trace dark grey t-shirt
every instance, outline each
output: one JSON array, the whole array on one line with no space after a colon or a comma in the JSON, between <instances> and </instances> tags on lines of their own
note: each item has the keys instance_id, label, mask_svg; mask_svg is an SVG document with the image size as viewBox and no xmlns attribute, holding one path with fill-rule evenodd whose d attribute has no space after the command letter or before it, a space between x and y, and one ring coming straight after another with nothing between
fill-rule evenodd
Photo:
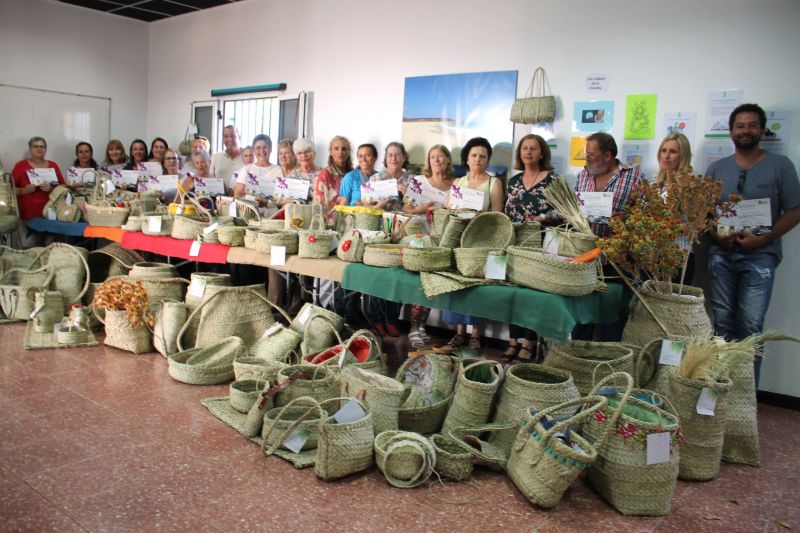
<instances>
[{"instance_id":1,"label":"dark grey t-shirt","mask_svg":"<svg viewBox=\"0 0 800 533\"><path fill-rule=\"evenodd\" d=\"M784 211L800 206L800 184L795 167L787 157L767 152L764 158L747 171L742 193L737 190L742 169L735 161L734 156L730 156L717 161L708 167L706 174L723 182L722 199L726 200L731 193L738 194L746 199L770 198L773 225ZM779 239L752 252L761 253L771 253L776 255L779 261L782 256L781 243ZM712 243L709 254L720 254L724 253L717 245Z\"/></svg>"}]
</instances>

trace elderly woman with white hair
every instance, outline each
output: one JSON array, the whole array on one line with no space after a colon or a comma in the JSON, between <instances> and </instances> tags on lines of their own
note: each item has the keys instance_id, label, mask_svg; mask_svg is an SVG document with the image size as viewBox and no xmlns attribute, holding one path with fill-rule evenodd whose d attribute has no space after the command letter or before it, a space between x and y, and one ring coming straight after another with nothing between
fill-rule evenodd
<instances>
[{"instance_id":1,"label":"elderly woman with white hair","mask_svg":"<svg viewBox=\"0 0 800 533\"><path fill-rule=\"evenodd\" d=\"M297 165L286 177L288 178L302 180L309 182L309 194L306 200L310 201L313 191L313 185L322 169L316 165L315 158L316 154L314 144L308 139L302 138L293 141L293 151L297 161Z\"/></svg>"},{"instance_id":2,"label":"elderly woman with white hair","mask_svg":"<svg viewBox=\"0 0 800 533\"><path fill-rule=\"evenodd\" d=\"M205 149L197 149L192 154L192 169L186 172L185 177L181 183L181 189L186 193L193 193L195 187L194 182L194 178L206 178L213 177L210 172L211 166L211 156Z\"/></svg>"}]
</instances>

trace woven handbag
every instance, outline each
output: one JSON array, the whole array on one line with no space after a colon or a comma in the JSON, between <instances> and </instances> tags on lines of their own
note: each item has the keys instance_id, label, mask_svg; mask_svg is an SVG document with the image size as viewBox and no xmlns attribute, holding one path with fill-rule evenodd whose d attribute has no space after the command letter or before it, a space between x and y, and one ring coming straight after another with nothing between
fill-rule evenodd
<instances>
[{"instance_id":1,"label":"woven handbag","mask_svg":"<svg viewBox=\"0 0 800 533\"><path fill-rule=\"evenodd\" d=\"M277 385L284 386L275 398L275 405L279 407L287 404L293 400L304 396L308 396L320 402L335 397L339 396L339 387L338 378L331 367L324 365L297 364L287 366L278 370L275 381Z\"/></svg>"},{"instance_id":2,"label":"woven handbag","mask_svg":"<svg viewBox=\"0 0 800 533\"><path fill-rule=\"evenodd\" d=\"M634 377L634 386L649 381L656 366L653 361L641 361L640 357L649 355L636 348L620 343L613 343L586 341L569 341L568 343L551 347L543 363L546 366L563 369L571 373L575 384L582 394L588 394L594 385L596 379L604 377L613 372L626 372Z\"/></svg>"},{"instance_id":3,"label":"woven handbag","mask_svg":"<svg viewBox=\"0 0 800 533\"><path fill-rule=\"evenodd\" d=\"M674 490L677 482L680 454L681 431L676 413L668 400L652 392L641 389L633 389L614 430L605 446L598 448L598 458L588 472L589 481L598 493L620 512L627 515L659 516L669 514ZM665 462L649 465L647 459L648 436L653 433L669 433L669 459ZM584 425L582 433L587 440L597 440L609 422L610 414L600 409ZM620 392L612 392L607 395L610 407L616 407L624 398Z\"/></svg>"},{"instance_id":4,"label":"woven handbag","mask_svg":"<svg viewBox=\"0 0 800 533\"><path fill-rule=\"evenodd\" d=\"M223 338L202 348L196 348L179 352L168 357L169 365L169 375L177 381L194 385L210 385L227 382L234 377L233 362L236 358L247 352L245 346L240 338L232 336Z\"/></svg>"},{"instance_id":5,"label":"woven handbag","mask_svg":"<svg viewBox=\"0 0 800 533\"><path fill-rule=\"evenodd\" d=\"M415 358L407 359L398 370L395 379L405 386L407 392L399 411L399 429L421 433L437 433L441 428L452 400L456 369L456 361L447 355L435 354L426 354Z\"/></svg>"},{"instance_id":6,"label":"woven handbag","mask_svg":"<svg viewBox=\"0 0 800 533\"><path fill-rule=\"evenodd\" d=\"M378 433L375 438L374 443L375 462L378 468L384 475L389 484L398 488L413 488L421 485L428 480L436 467L437 461L436 452L431 442L417 433L391 430Z\"/></svg>"},{"instance_id":7,"label":"woven handbag","mask_svg":"<svg viewBox=\"0 0 800 533\"><path fill-rule=\"evenodd\" d=\"M80 220L82 214L74 202L75 199L71 191L66 187L62 185L58 185L51 190L48 201L43 208L42 215L45 218L50 218L50 211L52 208L56 220L66 222L76 222Z\"/></svg>"},{"instance_id":8,"label":"woven handbag","mask_svg":"<svg viewBox=\"0 0 800 533\"><path fill-rule=\"evenodd\" d=\"M335 313L317 305L307 302L301 308L290 324L291 329L303 335L306 342L301 345L301 353L305 354L317 352L334 345L336 341L336 336L329 326L324 321L311 321L312 317L318 315L324 316L330 320L334 324L337 331L341 332L345 322L344 318ZM306 331L310 326L311 332L306 336Z\"/></svg>"},{"instance_id":9,"label":"woven handbag","mask_svg":"<svg viewBox=\"0 0 800 533\"><path fill-rule=\"evenodd\" d=\"M542 67L538 67L534 72L528 88L523 98L517 98L513 103L510 114L510 121L523 124L536 124L542 122L553 122L555 117L556 105L555 97L551 95L546 95L546 86L549 91L549 85L545 71Z\"/></svg>"},{"instance_id":10,"label":"woven handbag","mask_svg":"<svg viewBox=\"0 0 800 533\"><path fill-rule=\"evenodd\" d=\"M527 417L531 408L540 410L580 398L581 394L575 385L570 372L533 363L523 363L512 366L507 372L498 396L498 400L493 421L499 423L516 422ZM491 440L509 453L517 433L517 427L510 430L494 432Z\"/></svg>"},{"instance_id":11,"label":"woven handbag","mask_svg":"<svg viewBox=\"0 0 800 533\"><path fill-rule=\"evenodd\" d=\"M334 231L324 229L326 228L321 214L315 214L308 229L298 230L298 256L304 258L317 258L319 259L328 257L333 250L332 247L333 239L338 234Z\"/></svg>"},{"instance_id":12,"label":"woven handbag","mask_svg":"<svg viewBox=\"0 0 800 533\"><path fill-rule=\"evenodd\" d=\"M356 399L335 398L321 403L322 407L331 402L342 400L356 401L366 413L359 419L351 422L337 423L331 418L321 416L319 423L319 437L315 467L315 474L321 479L328 481L337 479L366 470L373 465L373 448L375 436L371 416L366 406Z\"/></svg>"},{"instance_id":13,"label":"woven handbag","mask_svg":"<svg viewBox=\"0 0 800 533\"><path fill-rule=\"evenodd\" d=\"M54 243L48 246L48 264L55 274L50 287L61 292L66 305L74 303L80 303L82 296L86 293L90 280L90 270L87 261L88 253L86 249L72 246L64 243Z\"/></svg>"},{"instance_id":14,"label":"woven handbag","mask_svg":"<svg viewBox=\"0 0 800 533\"><path fill-rule=\"evenodd\" d=\"M244 246L244 239L246 228L239 226L226 226L219 226L216 231L220 243L225 245L237 247Z\"/></svg>"},{"instance_id":15,"label":"woven handbag","mask_svg":"<svg viewBox=\"0 0 800 533\"><path fill-rule=\"evenodd\" d=\"M334 322L324 315L316 314L310 318L306 326L301 344L301 352L304 362L311 364L326 364L338 368L347 363L357 362L355 357L349 349L349 343L344 343ZM335 337L334 343L320 342L321 336L316 335L323 330L315 323L321 323L325 329ZM318 349L318 343L326 346ZM324 338L329 338L329 335L324 335Z\"/></svg>"},{"instance_id":16,"label":"woven handbag","mask_svg":"<svg viewBox=\"0 0 800 533\"><path fill-rule=\"evenodd\" d=\"M127 311L123 310L112 310L106 309L102 317L99 313L97 307L93 307L96 316L104 325L106 336L104 342L105 345L114 347L137 354L146 353L152 351L153 347L150 332L145 325L143 321L135 326L129 321Z\"/></svg>"},{"instance_id":17,"label":"woven handbag","mask_svg":"<svg viewBox=\"0 0 800 533\"><path fill-rule=\"evenodd\" d=\"M471 477L473 470L472 454L466 450L454 439L448 436L439 434L434 434L429 437L436 454L436 471L440 476L457 481L466 481Z\"/></svg>"},{"instance_id":18,"label":"woven handbag","mask_svg":"<svg viewBox=\"0 0 800 533\"><path fill-rule=\"evenodd\" d=\"M443 207L441 208L437 208L432 211L431 220L430 235L433 237L441 237L446 226L449 220L449 216L455 211Z\"/></svg>"},{"instance_id":19,"label":"woven handbag","mask_svg":"<svg viewBox=\"0 0 800 533\"><path fill-rule=\"evenodd\" d=\"M122 275L127 275L136 263L144 262L144 259L137 252L123 248L117 242L112 242L107 245L89 252L86 259L90 270L90 281L94 283L99 283L104 281L110 277Z\"/></svg>"},{"instance_id":20,"label":"woven handbag","mask_svg":"<svg viewBox=\"0 0 800 533\"><path fill-rule=\"evenodd\" d=\"M105 178L100 178L95 180L95 186L91 197L87 202L85 206L86 210L84 214L85 219L91 226L112 227L120 227L125 223L130 213L130 208L127 206L119 206L113 201L117 191L114 191L108 198L105 193L105 184L111 181Z\"/></svg>"},{"instance_id":21,"label":"woven handbag","mask_svg":"<svg viewBox=\"0 0 800 533\"><path fill-rule=\"evenodd\" d=\"M637 297L634 301L632 310L625 327L622 338L623 342L639 346L646 346L650 341L670 336L695 337L706 337L712 334L711 320L705 309L703 290L699 288L673 284L671 288L665 284L648 280L635 293Z\"/></svg>"},{"instance_id":22,"label":"woven handbag","mask_svg":"<svg viewBox=\"0 0 800 533\"><path fill-rule=\"evenodd\" d=\"M573 227L566 226L550 227L545 231L545 235L543 239L543 247L548 250L551 241L555 241L555 245L557 254L562 257L573 257L589 251L597 247L597 237L592 234L583 233L576 231Z\"/></svg>"},{"instance_id":23,"label":"woven handbag","mask_svg":"<svg viewBox=\"0 0 800 533\"><path fill-rule=\"evenodd\" d=\"M655 339L646 344L640 351L639 361L647 361L655 364L655 371L649 380L641 380L639 386L655 392L660 395L665 396L669 396L669 390L670 376L675 373L676 366L663 364L659 363L662 346L663 341L678 341L683 342L685 347L689 340L688 337L669 336L662 339Z\"/></svg>"},{"instance_id":24,"label":"woven handbag","mask_svg":"<svg viewBox=\"0 0 800 533\"><path fill-rule=\"evenodd\" d=\"M153 330L153 343L155 348L162 356L167 357L178 352L177 339L180 330L185 323L188 313L188 309L186 304L179 301L162 300L153 304L157 308L154 313L155 319Z\"/></svg>"},{"instance_id":25,"label":"woven handbag","mask_svg":"<svg viewBox=\"0 0 800 533\"><path fill-rule=\"evenodd\" d=\"M470 361L461 361L455 388L454 396L442 427L442 433L446 434L453 429L479 426L488 423L496 394L502 384L505 374L502 365L492 360L486 360Z\"/></svg>"},{"instance_id":26,"label":"woven handbag","mask_svg":"<svg viewBox=\"0 0 800 533\"><path fill-rule=\"evenodd\" d=\"M587 396L538 411L534 414L529 414L524 426L518 432L506 465L506 472L517 487L528 500L541 507L551 508L556 506L565 492L582 471L590 467L597 458L597 448L604 443L602 439L593 443L586 440L578 432L579 425L599 411L606 408L608 404L607 398L600 396ZM575 407L580 409L577 413L558 419L551 419L555 414L570 411L574 412Z\"/></svg>"},{"instance_id":27,"label":"woven handbag","mask_svg":"<svg viewBox=\"0 0 800 533\"><path fill-rule=\"evenodd\" d=\"M14 320L28 320L33 309L31 301L27 297L28 291L33 288L40 289L49 288L54 275L50 266L46 265L37 269L32 270L13 268L6 271L0 279L0 308L6 318Z\"/></svg>"},{"instance_id":28,"label":"woven handbag","mask_svg":"<svg viewBox=\"0 0 800 533\"><path fill-rule=\"evenodd\" d=\"M399 426L399 409L405 395L405 389L401 383L396 380L356 366L347 366L342 368L341 377L341 388L342 396L359 398L366 405L373 418L373 425L377 433L392 430L397 430Z\"/></svg>"},{"instance_id":29,"label":"woven handbag","mask_svg":"<svg viewBox=\"0 0 800 533\"><path fill-rule=\"evenodd\" d=\"M712 384L699 380L686 378L673 374L670 378L670 392L668 397L675 407L686 443L681 450L680 458L679 479L705 481L715 478L719 471L727 420L728 395L733 386L732 380L728 379ZM713 416L704 415L697 413L697 405L704 388L708 388L717 397Z\"/></svg>"},{"instance_id":30,"label":"woven handbag","mask_svg":"<svg viewBox=\"0 0 800 533\"><path fill-rule=\"evenodd\" d=\"M169 215L161 213L156 213L154 214L149 214L145 216L141 223L141 232L146 235L155 236L169 236L171 235L174 223L174 218ZM158 230L152 229L152 231L149 220L155 218L160 219Z\"/></svg>"},{"instance_id":31,"label":"woven handbag","mask_svg":"<svg viewBox=\"0 0 800 533\"><path fill-rule=\"evenodd\" d=\"M599 284L597 276L598 268L597 261L582 263L570 263L551 258L538 249L509 246L507 250L507 278L514 283L542 291L565 296L580 296L589 294L598 288Z\"/></svg>"},{"instance_id":32,"label":"woven handbag","mask_svg":"<svg viewBox=\"0 0 800 533\"><path fill-rule=\"evenodd\" d=\"M273 407L264 414L262 433L262 450L268 457L278 448L289 450L284 444L285 439L297 428L307 436L300 451L313 450L317 448L319 439L319 423L321 418L325 418L330 415L323 408L321 412L311 405L314 398L300 397L281 407Z\"/></svg>"},{"instance_id":33,"label":"woven handbag","mask_svg":"<svg viewBox=\"0 0 800 533\"><path fill-rule=\"evenodd\" d=\"M293 230L310 229L312 221L315 215L322 216L322 209L321 205L303 204L291 202L284 205L284 228Z\"/></svg>"},{"instance_id":34,"label":"woven handbag","mask_svg":"<svg viewBox=\"0 0 800 533\"><path fill-rule=\"evenodd\" d=\"M727 418L722 454L722 460L727 462L758 466L760 462L757 416L757 403L753 361L751 357L744 360L730 370L729 376L732 381L732 387L728 395L726 412Z\"/></svg>"},{"instance_id":35,"label":"woven handbag","mask_svg":"<svg viewBox=\"0 0 800 533\"><path fill-rule=\"evenodd\" d=\"M466 210L461 210L451 214L447 217L447 222L443 229L439 242L440 247L455 248L460 246L461 236L472 219L475 212Z\"/></svg>"},{"instance_id":36,"label":"woven handbag","mask_svg":"<svg viewBox=\"0 0 800 533\"><path fill-rule=\"evenodd\" d=\"M24 250L18 250L4 245L0 245L0 260L1 258L6 271L12 268L25 269L25 270L46 265L48 250L46 247L35 247Z\"/></svg>"},{"instance_id":37,"label":"woven handbag","mask_svg":"<svg viewBox=\"0 0 800 533\"><path fill-rule=\"evenodd\" d=\"M19 215L15 187L13 177L8 173L0 175L0 233L11 233L16 229L19 221Z\"/></svg>"},{"instance_id":38,"label":"woven handbag","mask_svg":"<svg viewBox=\"0 0 800 533\"><path fill-rule=\"evenodd\" d=\"M58 323L64 318L65 310L64 301L61 292L44 289L29 289L26 296L31 304L33 310L30 314L32 330L41 333L52 332L54 324Z\"/></svg>"},{"instance_id":39,"label":"woven handbag","mask_svg":"<svg viewBox=\"0 0 800 533\"><path fill-rule=\"evenodd\" d=\"M233 364L235 380L239 381L244 380L255 380L263 382L270 382L274 381L278 368L273 368L270 362L256 357L246 356L235 359Z\"/></svg>"},{"instance_id":40,"label":"woven handbag","mask_svg":"<svg viewBox=\"0 0 800 533\"><path fill-rule=\"evenodd\" d=\"M209 286L201 304L192 311L179 333L177 340L178 348L183 350L192 345L184 343L183 337L194 321L198 320L196 341L192 347L204 347L212 344L221 338L232 336L240 337L246 347L250 346L275 322L271 308L266 297L263 285L237 287Z\"/></svg>"},{"instance_id":41,"label":"woven handbag","mask_svg":"<svg viewBox=\"0 0 800 533\"><path fill-rule=\"evenodd\" d=\"M259 398L259 392L265 387L269 386L268 382L256 380L236 380L229 385L229 403L235 410L245 414L249 412L253 405Z\"/></svg>"},{"instance_id":42,"label":"woven handbag","mask_svg":"<svg viewBox=\"0 0 800 533\"><path fill-rule=\"evenodd\" d=\"M355 367L385 376L388 375L388 364L386 354L383 352L381 339L370 330L366 329L362 329L354 332L351 336L345 343L348 349L355 358L355 362L346 363L346 366Z\"/></svg>"},{"instance_id":43,"label":"woven handbag","mask_svg":"<svg viewBox=\"0 0 800 533\"><path fill-rule=\"evenodd\" d=\"M495 423L478 425L471 427L454 428L445 433L465 451L469 452L475 464L497 471L505 470L508 459L508 452L494 442L493 434L519 427L517 421L500 424Z\"/></svg>"}]
</instances>

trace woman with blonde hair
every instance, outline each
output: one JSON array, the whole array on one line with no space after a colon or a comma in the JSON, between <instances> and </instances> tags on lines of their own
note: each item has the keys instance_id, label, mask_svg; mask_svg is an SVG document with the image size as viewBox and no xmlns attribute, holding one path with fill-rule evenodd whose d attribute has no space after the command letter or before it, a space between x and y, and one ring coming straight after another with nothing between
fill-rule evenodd
<instances>
[{"instance_id":1,"label":"woman with blonde hair","mask_svg":"<svg viewBox=\"0 0 800 533\"><path fill-rule=\"evenodd\" d=\"M681 133L674 132L667 135L662 141L658 150L657 155L659 166L659 171L655 181L656 184L663 184L664 180L675 175L678 171L683 171L688 173L692 173L691 160L692 157L690 144L686 136Z\"/></svg>"}]
</instances>

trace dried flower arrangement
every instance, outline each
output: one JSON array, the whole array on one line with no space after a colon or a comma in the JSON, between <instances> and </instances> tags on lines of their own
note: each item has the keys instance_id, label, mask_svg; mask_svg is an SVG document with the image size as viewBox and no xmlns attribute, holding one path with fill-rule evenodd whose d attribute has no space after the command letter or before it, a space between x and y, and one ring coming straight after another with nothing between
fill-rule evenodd
<instances>
[{"instance_id":1,"label":"dried flower arrangement","mask_svg":"<svg viewBox=\"0 0 800 533\"><path fill-rule=\"evenodd\" d=\"M128 321L133 325L140 325L143 321L152 325L152 318L149 311L149 297L141 281L127 281L123 278L117 277L106 281L94 292L93 303L96 307L111 310L127 311Z\"/></svg>"}]
</instances>

